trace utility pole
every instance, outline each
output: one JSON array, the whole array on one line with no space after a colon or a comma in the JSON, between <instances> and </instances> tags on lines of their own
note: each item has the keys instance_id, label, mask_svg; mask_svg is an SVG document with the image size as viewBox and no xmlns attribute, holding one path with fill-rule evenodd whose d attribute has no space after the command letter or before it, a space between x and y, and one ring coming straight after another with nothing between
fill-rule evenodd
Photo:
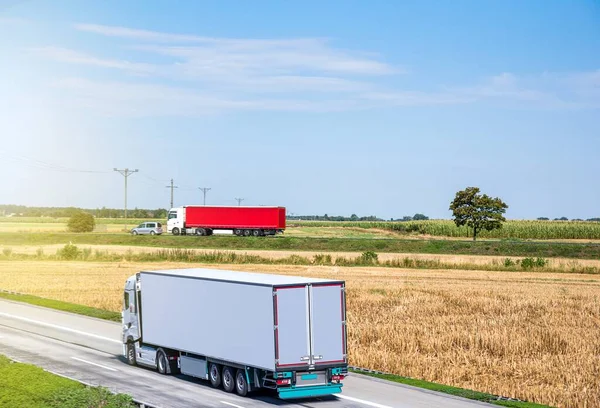
<instances>
[{"instance_id":1,"label":"utility pole","mask_svg":"<svg viewBox=\"0 0 600 408\"><path fill-rule=\"evenodd\" d=\"M210 188L205 188L199 187L200 190L203 191L204 200L203 205L206 205L206 193L210 190L212 189Z\"/></svg>"},{"instance_id":2,"label":"utility pole","mask_svg":"<svg viewBox=\"0 0 600 408\"><path fill-rule=\"evenodd\" d=\"M234 199L238 202L238 206L241 206L241 202L245 199L243 198L236 198Z\"/></svg>"},{"instance_id":3,"label":"utility pole","mask_svg":"<svg viewBox=\"0 0 600 408\"><path fill-rule=\"evenodd\" d=\"M174 186L173 183L173 179L171 179L170 184L170 186L166 186L166 188L170 188L171 190L171 194L170 207L172 210L173 206L173 198L174 188L178 188L178 186Z\"/></svg>"},{"instance_id":4,"label":"utility pole","mask_svg":"<svg viewBox=\"0 0 600 408\"><path fill-rule=\"evenodd\" d=\"M139 171L138 169L132 170L127 169L129 168L121 169L114 168L113 170L119 172L122 176L123 174L125 182L124 186L125 186L124 192L125 190L124 211L124 218L127 219L127 180L128 178L131 174Z\"/></svg>"}]
</instances>

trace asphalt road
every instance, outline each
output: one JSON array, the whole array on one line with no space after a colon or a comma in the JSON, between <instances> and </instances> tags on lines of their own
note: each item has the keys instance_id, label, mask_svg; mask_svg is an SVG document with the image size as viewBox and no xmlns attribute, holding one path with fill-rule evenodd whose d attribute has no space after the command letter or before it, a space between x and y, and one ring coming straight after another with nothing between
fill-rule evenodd
<instances>
[{"instance_id":1,"label":"asphalt road","mask_svg":"<svg viewBox=\"0 0 600 408\"><path fill-rule=\"evenodd\" d=\"M226 407L246 408L271 406L329 408L333 407L416 408L434 407L457 408L492 407L490 405L408 386L351 374L345 380L342 394L325 398L291 401L280 400L268 393L260 393L251 397L242 398L211 387L207 382L182 375L165 377L150 369L129 366L122 355L122 346L120 340L121 328L120 324L0 299L0 353L21 362L34 364L52 372L79 380L92 385L101 385L118 392L126 393L157 408Z\"/></svg>"}]
</instances>

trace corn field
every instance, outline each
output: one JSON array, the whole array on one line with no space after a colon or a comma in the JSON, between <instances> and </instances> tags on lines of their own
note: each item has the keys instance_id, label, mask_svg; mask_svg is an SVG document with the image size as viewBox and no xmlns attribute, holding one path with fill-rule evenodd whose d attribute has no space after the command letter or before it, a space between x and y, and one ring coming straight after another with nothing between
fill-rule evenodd
<instances>
[{"instance_id":1,"label":"corn field","mask_svg":"<svg viewBox=\"0 0 600 408\"><path fill-rule=\"evenodd\" d=\"M517 239L600 239L600 222L586 221L548 221L526 220L510 220L502 224L502 228L490 231L478 231L478 237L482 238ZM393 222L368 222L360 221L356 222L348 221L337 222L325 221L288 221L288 227L339 227L362 228L368 229L372 228L383 229L406 234L411 234L463 238L472 237L473 229L466 227L457 227L452 220L427 220L423 221Z\"/></svg>"}]
</instances>

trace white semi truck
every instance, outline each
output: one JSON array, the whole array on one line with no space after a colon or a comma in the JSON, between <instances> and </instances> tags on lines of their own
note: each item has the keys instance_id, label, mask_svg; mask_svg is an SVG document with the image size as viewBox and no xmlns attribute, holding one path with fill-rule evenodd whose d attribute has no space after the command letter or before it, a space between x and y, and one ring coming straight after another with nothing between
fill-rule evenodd
<instances>
[{"instance_id":1,"label":"white semi truck","mask_svg":"<svg viewBox=\"0 0 600 408\"><path fill-rule=\"evenodd\" d=\"M162 374L183 374L210 381L213 387L244 396L253 391L263 388L273 390L283 399L313 397L339 393L342 389L342 381L348 373L345 281L338 281L267 274L205 269L181 269L177 270L142 271L128 278L125 285L122 316L123 330L123 352L129 364L152 367Z\"/></svg>"}]
</instances>

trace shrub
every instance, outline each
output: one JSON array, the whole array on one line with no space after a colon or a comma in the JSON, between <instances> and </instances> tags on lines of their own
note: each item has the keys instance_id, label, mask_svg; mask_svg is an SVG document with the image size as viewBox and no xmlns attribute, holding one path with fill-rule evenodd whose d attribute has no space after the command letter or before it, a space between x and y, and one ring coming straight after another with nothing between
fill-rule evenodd
<instances>
[{"instance_id":1,"label":"shrub","mask_svg":"<svg viewBox=\"0 0 600 408\"><path fill-rule=\"evenodd\" d=\"M332 259L331 255L327 254L316 254L314 257L314 263L320 265L331 265L332 263Z\"/></svg>"},{"instance_id":2,"label":"shrub","mask_svg":"<svg viewBox=\"0 0 600 408\"><path fill-rule=\"evenodd\" d=\"M92 232L95 227L95 219L91 214L81 211L75 213L69 218L68 225L68 230L71 232Z\"/></svg>"},{"instance_id":3,"label":"shrub","mask_svg":"<svg viewBox=\"0 0 600 408\"><path fill-rule=\"evenodd\" d=\"M377 264L378 262L378 254L373 251L365 251L367 252L363 252L360 258L360 262L364 264Z\"/></svg>"},{"instance_id":4,"label":"shrub","mask_svg":"<svg viewBox=\"0 0 600 408\"><path fill-rule=\"evenodd\" d=\"M69 243L59 250L58 253L59 258L67 260L71 260L76 259L79 255L81 251L78 248L78 247Z\"/></svg>"},{"instance_id":5,"label":"shrub","mask_svg":"<svg viewBox=\"0 0 600 408\"><path fill-rule=\"evenodd\" d=\"M9 257L10 257L12 253L12 249L10 248L3 248L3 252L2 250L4 256Z\"/></svg>"},{"instance_id":6,"label":"shrub","mask_svg":"<svg viewBox=\"0 0 600 408\"><path fill-rule=\"evenodd\" d=\"M515 265L515 262L510 258L506 258L504 261L504 266L506 267L510 267Z\"/></svg>"}]
</instances>

